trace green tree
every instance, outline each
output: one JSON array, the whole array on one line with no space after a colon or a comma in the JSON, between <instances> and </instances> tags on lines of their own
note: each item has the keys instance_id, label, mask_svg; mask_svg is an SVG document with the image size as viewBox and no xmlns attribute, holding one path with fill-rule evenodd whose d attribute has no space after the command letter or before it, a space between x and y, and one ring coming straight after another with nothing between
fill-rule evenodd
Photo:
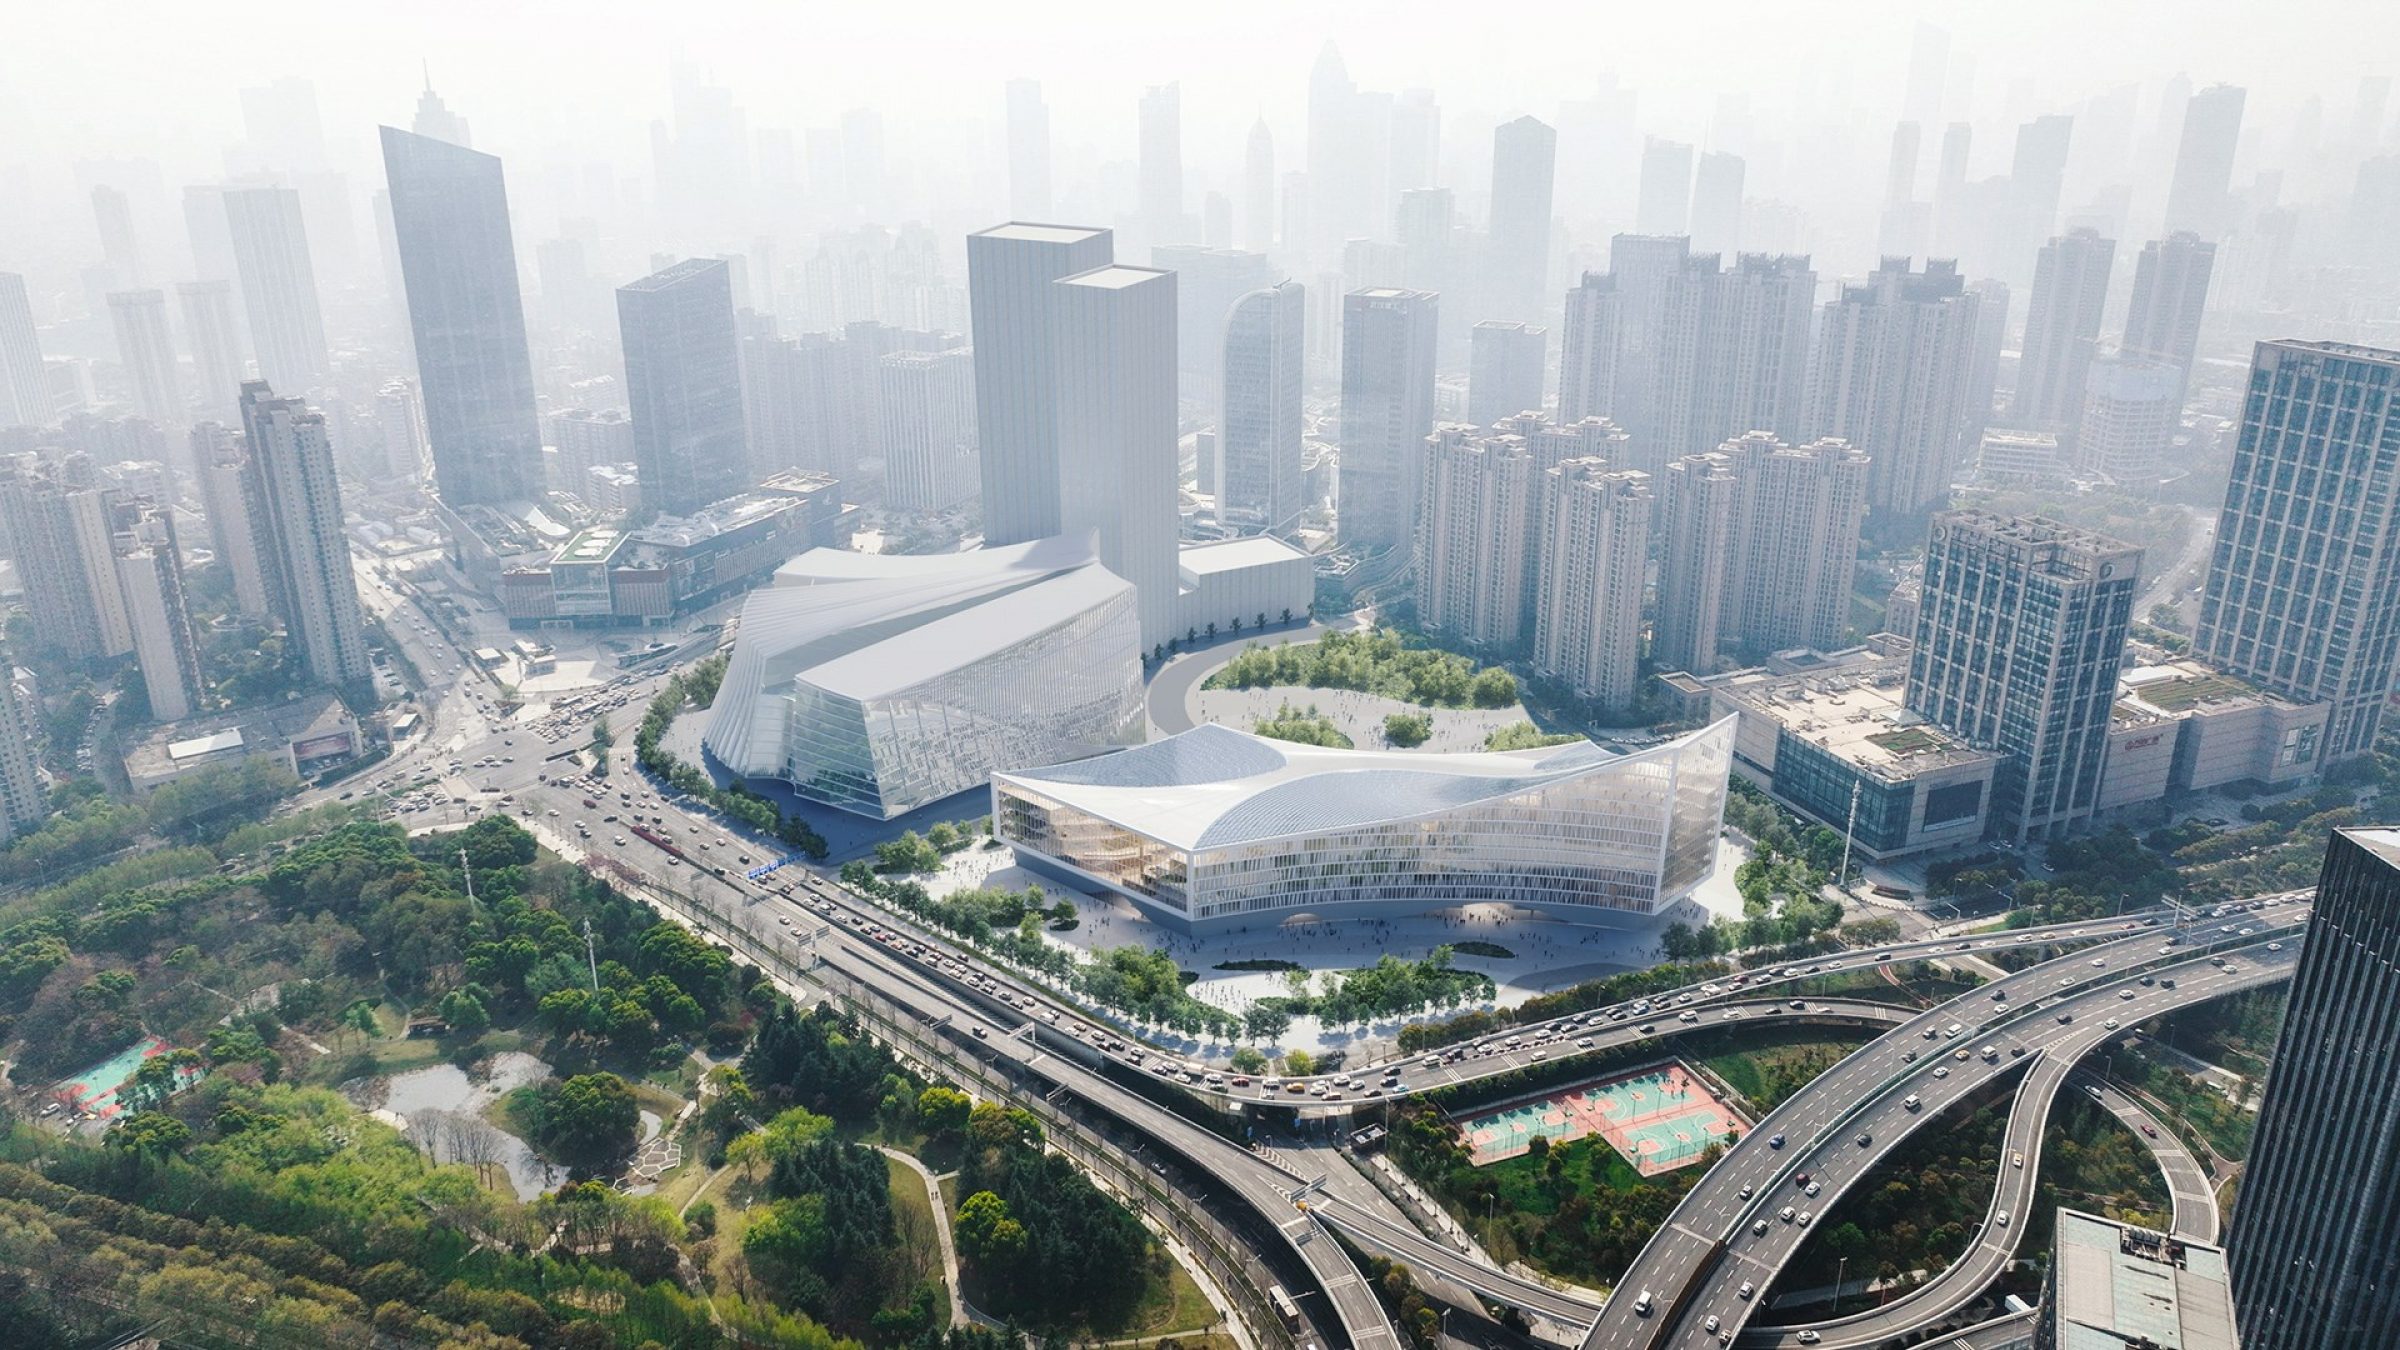
<instances>
[{"instance_id":1,"label":"green tree","mask_svg":"<svg viewBox=\"0 0 2400 1350\"><path fill-rule=\"evenodd\" d=\"M139 1111L120 1120L105 1136L104 1143L109 1147L148 1157L159 1158L184 1151L193 1139L191 1129L177 1118L157 1111Z\"/></svg>"},{"instance_id":2,"label":"green tree","mask_svg":"<svg viewBox=\"0 0 2400 1350\"><path fill-rule=\"evenodd\" d=\"M993 1191L977 1191L963 1203L953 1227L960 1252L968 1260L993 1269L995 1273L1005 1270L1023 1256L1028 1237L1023 1226L1011 1216L1006 1202Z\"/></svg>"},{"instance_id":3,"label":"green tree","mask_svg":"<svg viewBox=\"0 0 2400 1350\"><path fill-rule=\"evenodd\" d=\"M934 1084L920 1093L917 1100L917 1115L919 1126L929 1134L938 1135L959 1132L967 1127L974 1104L966 1094L948 1086Z\"/></svg>"},{"instance_id":4,"label":"green tree","mask_svg":"<svg viewBox=\"0 0 2400 1350\"><path fill-rule=\"evenodd\" d=\"M638 1121L638 1106L629 1085L616 1074L603 1072L579 1075L538 1088L534 1140L553 1156L580 1170L593 1171L611 1164L631 1150Z\"/></svg>"},{"instance_id":5,"label":"green tree","mask_svg":"<svg viewBox=\"0 0 2400 1350\"><path fill-rule=\"evenodd\" d=\"M453 1034L470 1039L479 1036L491 1026L491 1020L480 986L470 985L446 992L437 1005L437 1013L450 1028Z\"/></svg>"}]
</instances>

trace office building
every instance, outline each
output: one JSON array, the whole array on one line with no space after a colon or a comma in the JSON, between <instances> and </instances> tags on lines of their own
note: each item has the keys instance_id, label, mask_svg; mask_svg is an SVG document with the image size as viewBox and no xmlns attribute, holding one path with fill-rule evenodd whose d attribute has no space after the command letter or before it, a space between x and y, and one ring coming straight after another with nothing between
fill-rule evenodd
<instances>
[{"instance_id":1,"label":"office building","mask_svg":"<svg viewBox=\"0 0 2400 1350\"><path fill-rule=\"evenodd\" d=\"M447 108L446 103L432 90L429 81L420 94L410 127L414 134L442 141L463 148L472 148L471 131L467 118Z\"/></svg>"},{"instance_id":2,"label":"office building","mask_svg":"<svg viewBox=\"0 0 2400 1350\"><path fill-rule=\"evenodd\" d=\"M1533 117L1523 116L1498 126L1494 131L1487 263L1483 274L1492 316L1521 323L1542 317L1548 283L1557 136L1554 129Z\"/></svg>"},{"instance_id":3,"label":"office building","mask_svg":"<svg viewBox=\"0 0 2400 1350\"><path fill-rule=\"evenodd\" d=\"M1051 208L1051 141L1048 109L1039 82L1027 79L1010 79L1006 89L1007 152L1011 217L1021 220L1039 220L1049 216Z\"/></svg>"},{"instance_id":4,"label":"office building","mask_svg":"<svg viewBox=\"0 0 2400 1350\"><path fill-rule=\"evenodd\" d=\"M111 292L107 299L119 360L127 377L136 412L166 432L180 432L187 422L175 352L169 332L164 292L156 290Z\"/></svg>"},{"instance_id":5,"label":"office building","mask_svg":"<svg viewBox=\"0 0 2400 1350\"><path fill-rule=\"evenodd\" d=\"M2224 1248L2189 1236L2166 1234L2062 1207L2057 1210L2053 1251L2033 1326L2033 1350L2131 1350L2145 1346L2190 1350L2231 1350L2261 1343L2236 1331L2235 1279Z\"/></svg>"},{"instance_id":6,"label":"office building","mask_svg":"<svg viewBox=\"0 0 2400 1350\"><path fill-rule=\"evenodd\" d=\"M2094 359L2087 377L2082 414L2074 442L2080 466L2132 491L2150 490L2169 473L2168 454L2181 423L2181 401L2184 379L2181 367L2114 352Z\"/></svg>"},{"instance_id":7,"label":"office building","mask_svg":"<svg viewBox=\"0 0 2400 1350\"><path fill-rule=\"evenodd\" d=\"M1548 330L1515 321L1489 320L1475 325L1471 334L1468 421L1477 427L1489 427L1508 417L1545 408Z\"/></svg>"},{"instance_id":8,"label":"office building","mask_svg":"<svg viewBox=\"0 0 2400 1350\"><path fill-rule=\"evenodd\" d=\"M1640 164L1635 232L1649 236L1681 236L1688 233L1688 215L1693 169L1693 147L1687 143L1651 137L1646 140Z\"/></svg>"},{"instance_id":9,"label":"office building","mask_svg":"<svg viewBox=\"0 0 2400 1350\"><path fill-rule=\"evenodd\" d=\"M404 285L437 491L452 506L535 501L543 491L540 432L501 162L495 157L433 138L383 126L380 130L391 203L392 225Z\"/></svg>"},{"instance_id":10,"label":"office building","mask_svg":"<svg viewBox=\"0 0 2400 1350\"><path fill-rule=\"evenodd\" d=\"M2183 232L2146 244L2138 258L2122 350L2128 355L2175 366L2183 373L2178 392L2179 411L2196 362L2200 329L2205 311L2216 247L2193 233Z\"/></svg>"},{"instance_id":11,"label":"office building","mask_svg":"<svg viewBox=\"0 0 2400 1350\"><path fill-rule=\"evenodd\" d=\"M425 469L427 447L421 409L414 386L407 379L394 379L385 382L376 392L373 412L379 446L379 474L414 479Z\"/></svg>"},{"instance_id":12,"label":"office building","mask_svg":"<svg viewBox=\"0 0 2400 1350\"><path fill-rule=\"evenodd\" d=\"M1252 252L1265 252L1277 246L1276 221L1277 185L1274 144L1271 130L1262 117L1254 123L1246 142L1241 212L1242 226L1239 247Z\"/></svg>"},{"instance_id":13,"label":"office building","mask_svg":"<svg viewBox=\"0 0 2400 1350\"><path fill-rule=\"evenodd\" d=\"M1905 696L1907 708L1972 744L2007 756L1995 778L1988 830L2003 841L2020 844L2089 817L2096 810L2142 550L2095 533L2036 518L2008 517L1980 511L1949 511L1933 517Z\"/></svg>"},{"instance_id":14,"label":"office building","mask_svg":"<svg viewBox=\"0 0 2400 1350\"><path fill-rule=\"evenodd\" d=\"M2226 1240L2244 1346L2252 1350L2300 1350L2383 1344L2400 1324L2400 1156L2388 1144L2400 1127L2400 1058L2388 1049L2400 1036L2400 833L2387 829L2342 829L2332 834L2317 885L2314 916L2294 974L2287 1008L2268 1072L2240 1197Z\"/></svg>"},{"instance_id":15,"label":"office building","mask_svg":"<svg viewBox=\"0 0 2400 1350\"><path fill-rule=\"evenodd\" d=\"M1487 650L1508 651L1521 644L1526 630L1535 510L1540 498L1542 472L1522 437L1451 424L1438 427L1426 440L1415 558L1418 623L1430 633Z\"/></svg>"},{"instance_id":16,"label":"office building","mask_svg":"<svg viewBox=\"0 0 2400 1350\"><path fill-rule=\"evenodd\" d=\"M730 664L702 737L709 754L744 778L783 780L801 797L884 820L988 782L995 770L1088 755L1140 741L1144 733L1138 607L1134 589L1100 564L1089 540L1064 537L955 554L890 557L819 548L792 559L746 600Z\"/></svg>"},{"instance_id":17,"label":"office building","mask_svg":"<svg viewBox=\"0 0 2400 1350\"><path fill-rule=\"evenodd\" d=\"M2009 276L2021 278L2019 258L2038 250L2040 241L2052 235L2057 222L2074 123L2072 116L2049 113L2019 125L2006 192L2011 218L1999 224L1995 239L2012 265L2007 269Z\"/></svg>"},{"instance_id":18,"label":"office building","mask_svg":"<svg viewBox=\"0 0 2400 1350\"><path fill-rule=\"evenodd\" d=\"M259 533L267 526L251 496L254 481L249 471L247 449L239 433L211 420L195 425L188 440L209 530L212 553L229 571L237 613L263 619L274 613L266 569L272 546L272 538Z\"/></svg>"},{"instance_id":19,"label":"office building","mask_svg":"<svg viewBox=\"0 0 2400 1350\"><path fill-rule=\"evenodd\" d=\"M2218 668L2286 696L2331 703L2324 753L2327 763L2368 753L2375 742L2400 653L2400 498L2400 353L2333 343L2275 341L2258 343L2195 635L2194 653Z\"/></svg>"},{"instance_id":20,"label":"office building","mask_svg":"<svg viewBox=\"0 0 2400 1350\"><path fill-rule=\"evenodd\" d=\"M1303 912L1324 920L1414 915L1467 902L1505 903L1576 923L1658 914L1689 893L1712 872L1729 771L1732 724L1727 721L1632 754L1613 755L1585 740L1537 750L1440 754L1329 749L1272 740L1213 725L1085 762L997 772L991 786L994 835L1012 845L1020 862L1063 879L1072 888L1106 887L1174 930L1198 935L1261 929Z\"/></svg>"},{"instance_id":21,"label":"office building","mask_svg":"<svg viewBox=\"0 0 2400 1350\"><path fill-rule=\"evenodd\" d=\"M1060 488L1055 367L1055 280L1110 265L1114 255L1109 230L1012 222L969 235L967 252L984 528L987 544L1022 543L1058 534Z\"/></svg>"},{"instance_id":22,"label":"office building","mask_svg":"<svg viewBox=\"0 0 2400 1350\"><path fill-rule=\"evenodd\" d=\"M322 385L330 374L331 364L299 191L280 187L247 187L222 190L230 246L262 380L298 394Z\"/></svg>"},{"instance_id":23,"label":"office building","mask_svg":"<svg viewBox=\"0 0 2400 1350\"><path fill-rule=\"evenodd\" d=\"M283 620L309 675L362 707L376 701L360 603L343 526L343 512L331 445L323 416L294 399L278 399L263 381L244 384L241 401L247 444L248 492L261 536L270 546L261 562L271 607Z\"/></svg>"},{"instance_id":24,"label":"office building","mask_svg":"<svg viewBox=\"0 0 2400 1350\"><path fill-rule=\"evenodd\" d=\"M1973 407L1971 369L1978 328L1979 302L1967 293L1954 263L1936 259L1915 272L1905 259L1890 258L1862 284L1845 284L1824 310L1810 383L1809 435L1844 439L1870 458L1868 504L1877 517L1918 518L1944 502L1962 457L1962 440Z\"/></svg>"},{"instance_id":25,"label":"office building","mask_svg":"<svg viewBox=\"0 0 2400 1350\"><path fill-rule=\"evenodd\" d=\"M1101 565L1135 587L1145 650L1180 637L1177 564L1179 457L1175 359L1177 296L1175 273L1117 264L1056 280L1052 312L1060 522L1070 536L1093 535Z\"/></svg>"},{"instance_id":26,"label":"office building","mask_svg":"<svg viewBox=\"0 0 2400 1350\"><path fill-rule=\"evenodd\" d=\"M202 418L223 421L232 417L237 407L239 387L246 376L246 364L229 280L204 280L177 285L178 305L193 358L194 378L197 388L190 404Z\"/></svg>"},{"instance_id":27,"label":"office building","mask_svg":"<svg viewBox=\"0 0 2400 1350\"><path fill-rule=\"evenodd\" d=\"M47 426L52 420L52 404L41 350L24 278L20 274L0 272L0 428L19 426Z\"/></svg>"},{"instance_id":28,"label":"office building","mask_svg":"<svg viewBox=\"0 0 2400 1350\"><path fill-rule=\"evenodd\" d=\"M1342 543L1362 551L1397 550L1403 559L1413 540L1424 438L1433 431L1438 297L1434 293L1379 287L1349 292L1343 302L1339 532Z\"/></svg>"},{"instance_id":29,"label":"office building","mask_svg":"<svg viewBox=\"0 0 2400 1350\"><path fill-rule=\"evenodd\" d=\"M887 354L878 361L878 423L884 463L886 505L895 510L928 511L944 510L974 496L979 486L975 456L975 406L972 352L962 347L936 352L905 351Z\"/></svg>"},{"instance_id":30,"label":"office building","mask_svg":"<svg viewBox=\"0 0 2400 1350\"><path fill-rule=\"evenodd\" d=\"M1760 655L1798 647L1826 651L1839 647L1848 622L1869 468L1867 456L1837 439L1790 447L1766 432L1753 432L1669 465L1660 497L1661 566L1654 656L1660 669L1708 673L1727 649Z\"/></svg>"},{"instance_id":31,"label":"office building","mask_svg":"<svg viewBox=\"0 0 2400 1350\"><path fill-rule=\"evenodd\" d=\"M2040 429L2071 428L2081 415L2085 381L2098 340L2115 243L2092 228L2079 228L2053 238L2039 251L2010 415L2017 426Z\"/></svg>"},{"instance_id":32,"label":"office building","mask_svg":"<svg viewBox=\"0 0 2400 1350\"><path fill-rule=\"evenodd\" d=\"M1139 102L1138 210L1143 231L1151 245L1179 241L1184 234L1183 189L1181 150L1180 88L1175 83L1147 88Z\"/></svg>"},{"instance_id":33,"label":"office building","mask_svg":"<svg viewBox=\"0 0 2400 1350\"><path fill-rule=\"evenodd\" d=\"M635 452L646 510L681 516L739 492L749 482L749 458L730 270L720 259L688 259L617 290L617 302Z\"/></svg>"},{"instance_id":34,"label":"office building","mask_svg":"<svg viewBox=\"0 0 2400 1350\"><path fill-rule=\"evenodd\" d=\"M1700 154L1694 179L1690 225L1693 250L1702 253L1733 257L1739 251L1741 218L1746 164L1740 156L1719 151Z\"/></svg>"},{"instance_id":35,"label":"office building","mask_svg":"<svg viewBox=\"0 0 2400 1350\"><path fill-rule=\"evenodd\" d=\"M198 644L190 617L171 510L160 506L143 506L126 513L115 558L118 580L125 598L135 654L153 721L178 721L193 714L207 697Z\"/></svg>"},{"instance_id":36,"label":"office building","mask_svg":"<svg viewBox=\"0 0 2400 1350\"><path fill-rule=\"evenodd\" d=\"M1637 693L1642 606L1653 506L1649 475L1595 458L1569 459L1546 470L1539 509L1538 568L1535 596L1533 666L1536 674L1611 712L1631 708Z\"/></svg>"},{"instance_id":37,"label":"office building","mask_svg":"<svg viewBox=\"0 0 2400 1350\"><path fill-rule=\"evenodd\" d=\"M2235 224L2231 179L2247 94L2242 87L2219 84L2193 94L2186 106L2165 215L2165 227L2170 233L2188 231L2212 241L2223 237Z\"/></svg>"},{"instance_id":38,"label":"office building","mask_svg":"<svg viewBox=\"0 0 2400 1350\"><path fill-rule=\"evenodd\" d=\"M1303 412L1306 294L1300 283L1287 281L1236 299L1226 322L1215 484L1219 524L1233 530L1284 534L1296 529L1303 506Z\"/></svg>"},{"instance_id":39,"label":"office building","mask_svg":"<svg viewBox=\"0 0 2400 1350\"><path fill-rule=\"evenodd\" d=\"M106 184L93 187L90 196L97 231L102 246L103 266L117 284L131 288L141 286L145 273L136 241L128 196L122 191Z\"/></svg>"},{"instance_id":40,"label":"office building","mask_svg":"<svg viewBox=\"0 0 2400 1350\"><path fill-rule=\"evenodd\" d=\"M1195 244L1157 246L1151 250L1152 266L1176 273L1178 398L1196 408L1204 422L1217 418L1227 325L1234 302L1245 296L1276 284L1281 276L1264 254Z\"/></svg>"}]
</instances>

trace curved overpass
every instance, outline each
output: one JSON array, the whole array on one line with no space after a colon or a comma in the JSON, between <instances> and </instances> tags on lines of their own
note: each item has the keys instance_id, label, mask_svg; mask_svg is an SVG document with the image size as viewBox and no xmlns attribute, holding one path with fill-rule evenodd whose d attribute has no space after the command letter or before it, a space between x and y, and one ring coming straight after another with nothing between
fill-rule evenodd
<instances>
[{"instance_id":1,"label":"curved overpass","mask_svg":"<svg viewBox=\"0 0 2400 1350\"><path fill-rule=\"evenodd\" d=\"M2186 967L2184 958L2247 941L2238 928L2232 935L2189 933L2199 947L2160 946L2161 933L2130 936L2022 971L1950 1001L1844 1060L1776 1109L1696 1184L1636 1260L1619 1287L1653 1292L1652 1314L1637 1315L1631 1302L1606 1309L1584 1344L1596 1350L1717 1343L1700 1325L1710 1314L1737 1326L1753 1305L1733 1295L1742 1278L1765 1284L1797 1245L1798 1225L1781 1223L1779 1188L1801 1169L1819 1173L1830 1160L1835 1192L1879 1154L1872 1141L1914 1116L1901 1103L1910 1090L1932 1106L1955 1100L1960 1091L2025 1067L2023 1057L2007 1051L2045 1049L2063 1029L2045 999L2072 1006L2077 1015L2143 1017L2178 1006L2219 982L2206 963ZM2131 1000L2112 997L2127 973L2165 962L2186 978L2180 990L2134 985ZM2244 928L2280 928L2303 919L2303 912L2289 909ZM1751 1231L1771 1197L1767 1234ZM1861 1132L1871 1137L1864 1152L1851 1142ZM1776 1149L1770 1141L1779 1134L1796 1147ZM1715 1290L1716 1276L1745 1270ZM1975 1051L1993 1045L1991 1061Z\"/></svg>"}]
</instances>

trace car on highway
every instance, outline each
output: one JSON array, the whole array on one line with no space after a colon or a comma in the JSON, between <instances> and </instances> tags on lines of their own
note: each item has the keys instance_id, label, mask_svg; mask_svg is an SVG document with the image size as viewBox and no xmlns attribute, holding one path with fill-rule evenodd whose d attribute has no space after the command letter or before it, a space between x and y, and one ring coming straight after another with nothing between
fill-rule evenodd
<instances>
[{"instance_id":1,"label":"car on highway","mask_svg":"<svg viewBox=\"0 0 2400 1350\"><path fill-rule=\"evenodd\" d=\"M1856 1142L1858 1146L1863 1148L1871 1146L1872 1142L1872 1137L1870 1133L1866 1132L1861 1132L1856 1137Z\"/></svg>"},{"instance_id":2,"label":"car on highway","mask_svg":"<svg viewBox=\"0 0 2400 1350\"><path fill-rule=\"evenodd\" d=\"M1813 1218L1813 1211L1802 1210L1798 1215L1796 1221L1797 1226L1804 1228L1810 1225Z\"/></svg>"},{"instance_id":3,"label":"car on highway","mask_svg":"<svg viewBox=\"0 0 2400 1350\"><path fill-rule=\"evenodd\" d=\"M1812 1329L1803 1328L1797 1335L1797 1340L1802 1344L1817 1344L1821 1339L1821 1334Z\"/></svg>"},{"instance_id":4,"label":"car on highway","mask_svg":"<svg viewBox=\"0 0 2400 1350\"><path fill-rule=\"evenodd\" d=\"M2020 1151L2018 1152L2013 1152L2011 1162L2013 1167L2017 1169L2022 1169L2024 1165L2024 1154Z\"/></svg>"},{"instance_id":5,"label":"car on highway","mask_svg":"<svg viewBox=\"0 0 2400 1350\"><path fill-rule=\"evenodd\" d=\"M1996 1219L1997 1225L2004 1228L2010 1224L2011 1219L2011 1215L2009 1211L2003 1210L1998 1212Z\"/></svg>"}]
</instances>

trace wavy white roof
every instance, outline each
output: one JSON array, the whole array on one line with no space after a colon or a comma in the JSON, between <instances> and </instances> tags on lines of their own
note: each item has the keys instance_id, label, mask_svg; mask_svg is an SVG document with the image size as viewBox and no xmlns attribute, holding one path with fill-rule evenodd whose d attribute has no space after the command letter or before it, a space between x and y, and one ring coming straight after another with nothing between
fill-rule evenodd
<instances>
[{"instance_id":1,"label":"wavy white roof","mask_svg":"<svg viewBox=\"0 0 2400 1350\"><path fill-rule=\"evenodd\" d=\"M744 604L734 652L703 738L710 752L737 773L757 777L780 772L785 698L797 678L829 693L863 702L887 697L957 671L1130 591L1130 585L1100 565L1091 538L1060 537L958 554L889 556L814 548L778 568L773 585L752 592Z\"/></svg>"},{"instance_id":2,"label":"wavy white roof","mask_svg":"<svg viewBox=\"0 0 2400 1350\"><path fill-rule=\"evenodd\" d=\"M1585 774L1622 772L1671 758L1693 737L1709 734L1708 729L1629 755L1616 755L1589 741L1513 752L1423 753L1323 748L1279 741L1215 725L1204 725L1173 737L1089 760L994 776L1179 849L1206 849L1376 823L1429 817Z\"/></svg>"}]
</instances>

